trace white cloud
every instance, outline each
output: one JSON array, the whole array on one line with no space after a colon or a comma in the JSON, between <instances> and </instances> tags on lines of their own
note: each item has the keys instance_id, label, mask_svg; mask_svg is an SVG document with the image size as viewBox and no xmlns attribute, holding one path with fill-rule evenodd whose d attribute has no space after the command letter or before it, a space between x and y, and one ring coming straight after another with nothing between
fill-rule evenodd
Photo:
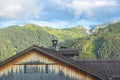
<instances>
[{"instance_id":1,"label":"white cloud","mask_svg":"<svg viewBox=\"0 0 120 80\"><path fill-rule=\"evenodd\" d=\"M64 0L53 0L51 1L57 4L63 8L64 6L64 8L69 10L69 11L73 12L73 14L77 17L79 17L84 14L84 15L88 16L92 16L95 15L94 12L95 9L100 9L100 7L104 7L105 8L107 6L118 6L119 5L116 0L72 0L68 2Z\"/></svg>"},{"instance_id":2,"label":"white cloud","mask_svg":"<svg viewBox=\"0 0 120 80\"><path fill-rule=\"evenodd\" d=\"M68 4L68 1L66 0L49 0L48 3L55 4L57 4L61 9L65 9L67 4Z\"/></svg>"},{"instance_id":3,"label":"white cloud","mask_svg":"<svg viewBox=\"0 0 120 80\"><path fill-rule=\"evenodd\" d=\"M0 17L5 18L16 19L23 18L27 18L33 16L38 17L39 15L40 10L41 12L42 7L40 6L35 5L37 4L37 0L0 0Z\"/></svg>"},{"instance_id":4,"label":"white cloud","mask_svg":"<svg viewBox=\"0 0 120 80\"><path fill-rule=\"evenodd\" d=\"M29 23L34 23L43 26L48 26L57 28L61 28L70 27L76 25L84 25L88 27L89 28L88 26L94 24L98 24L91 21L96 21L96 23L99 19L99 22L106 19L107 20L109 20L115 17L118 17L120 12L119 11L120 3L119 5L118 0L0 0L0 21L1 21L0 26L4 26L8 25L17 24L19 25ZM60 17L62 17L64 14L70 16L69 20L68 20L61 18L60 18L60 21L58 17ZM60 14L56 14L59 9L61 13ZM40 2L38 4L38 1L42 1ZM45 20L49 20L50 21L45 21ZM5 19L6 20L1 20L3 19ZM75 17L75 19L72 18ZM46 13L48 14L45 14ZM68 14L69 13L71 14ZM52 17L49 17L50 16ZM36 19L37 18L39 19ZM76 19L77 18L79 19ZM67 21L64 21L65 20Z\"/></svg>"},{"instance_id":5,"label":"white cloud","mask_svg":"<svg viewBox=\"0 0 120 80\"><path fill-rule=\"evenodd\" d=\"M70 6L69 7L76 12L73 13L77 16L81 16L79 15L86 14L87 16L91 16L96 15L92 12L95 12L93 11L99 7L108 6L112 5L116 5L117 3L114 1L98 0L91 1L87 1L83 0L85 1L75 0L70 4L69 3Z\"/></svg>"}]
</instances>

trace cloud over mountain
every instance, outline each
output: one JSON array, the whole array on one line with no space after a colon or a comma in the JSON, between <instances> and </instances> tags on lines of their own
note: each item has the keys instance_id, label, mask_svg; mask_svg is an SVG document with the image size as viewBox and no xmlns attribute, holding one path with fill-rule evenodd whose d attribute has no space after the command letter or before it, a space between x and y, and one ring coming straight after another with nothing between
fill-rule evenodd
<instances>
[{"instance_id":1,"label":"cloud over mountain","mask_svg":"<svg viewBox=\"0 0 120 80\"><path fill-rule=\"evenodd\" d=\"M32 22L37 23L43 25L43 22L45 26L57 26L60 24L57 24L62 22L62 23L61 28L65 27L69 27L71 24L71 26L76 25L83 25L89 27L89 25L95 24L99 24L108 22L115 19L119 19L120 17L120 1L118 0L0 0L0 26L6 26L12 24L17 24L19 25L29 23L32 21Z\"/></svg>"}]
</instances>

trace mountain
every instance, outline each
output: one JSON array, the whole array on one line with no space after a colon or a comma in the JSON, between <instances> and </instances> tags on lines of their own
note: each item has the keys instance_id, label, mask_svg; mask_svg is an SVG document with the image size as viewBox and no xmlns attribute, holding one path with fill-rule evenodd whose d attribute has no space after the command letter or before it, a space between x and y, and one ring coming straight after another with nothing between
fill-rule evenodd
<instances>
[{"instance_id":1,"label":"mountain","mask_svg":"<svg viewBox=\"0 0 120 80\"><path fill-rule=\"evenodd\" d=\"M48 47L52 45L50 40L57 39L62 43L62 42L77 38L83 37L86 36L86 31L88 30L80 26L75 27L67 29L56 29L45 27L40 26L33 24L27 24L23 26L21 26L15 25L7 27L8 28L1 28L0 31L0 61L9 57L26 48L34 44L39 45L46 47Z\"/></svg>"},{"instance_id":2,"label":"mountain","mask_svg":"<svg viewBox=\"0 0 120 80\"><path fill-rule=\"evenodd\" d=\"M115 22L117 23L110 24L103 28L99 28L97 32L92 35L91 35L87 37L76 39L69 41L63 45L65 45L65 46L74 48L79 50L80 53L79 58L82 59L106 59L111 58L115 59L116 58L120 58L120 22Z\"/></svg>"},{"instance_id":3,"label":"mountain","mask_svg":"<svg viewBox=\"0 0 120 80\"><path fill-rule=\"evenodd\" d=\"M26 48L34 44L46 47L50 47L52 44L51 45L51 40L56 39L58 39L60 44L71 48L78 49L80 54L79 53L79 58L82 59L97 59L120 58L120 21L116 21L118 22L115 22L108 24L101 25L101 27L97 27L97 26L93 29L89 31L82 26L77 26L70 28L61 29L57 29L46 27L39 26L34 24L27 24L23 26L14 25L6 28L1 28L0 31L0 61L1 61L9 57ZM92 31L95 30L95 32Z\"/></svg>"},{"instance_id":4,"label":"mountain","mask_svg":"<svg viewBox=\"0 0 120 80\"><path fill-rule=\"evenodd\" d=\"M90 33L89 30L82 26L74 26L76 27L68 28L64 29L64 30L77 32L76 31L78 32L81 31L81 34L85 34L83 35L86 36ZM80 34L79 33L79 35L80 35Z\"/></svg>"},{"instance_id":5,"label":"mountain","mask_svg":"<svg viewBox=\"0 0 120 80\"><path fill-rule=\"evenodd\" d=\"M90 29L91 34L93 34L97 32L98 32L99 29L107 27L110 25L117 23L119 23L120 21L120 20L113 20L113 21L103 24L96 25L96 26Z\"/></svg>"}]
</instances>

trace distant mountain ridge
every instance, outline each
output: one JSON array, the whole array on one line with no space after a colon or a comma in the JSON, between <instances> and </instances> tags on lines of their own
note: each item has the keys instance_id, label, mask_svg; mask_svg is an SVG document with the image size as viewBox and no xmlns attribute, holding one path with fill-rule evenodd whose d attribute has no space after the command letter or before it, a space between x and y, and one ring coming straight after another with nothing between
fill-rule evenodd
<instances>
[{"instance_id":1,"label":"distant mountain ridge","mask_svg":"<svg viewBox=\"0 0 120 80\"><path fill-rule=\"evenodd\" d=\"M107 27L110 25L117 23L119 23L120 21L120 20L113 20L113 21L103 24L96 25L96 26L90 29L91 34L92 33L94 33L98 32L99 29Z\"/></svg>"},{"instance_id":2,"label":"distant mountain ridge","mask_svg":"<svg viewBox=\"0 0 120 80\"><path fill-rule=\"evenodd\" d=\"M86 29L82 26L77 26L69 28L60 29L56 29L52 28L39 26L35 24L27 24L23 26L21 26L15 25L0 29L0 61L1 61L15 54L20 51L25 49L34 44L46 47L50 47L52 44L51 45L51 40L55 39L59 40L59 43L63 43L60 45L64 45L64 46L76 49L78 49L80 54L79 53L79 58L82 59L101 59L116 58L120 58L120 21L116 21L116 22L109 23L107 24L99 25L94 28L90 30Z\"/></svg>"},{"instance_id":3,"label":"distant mountain ridge","mask_svg":"<svg viewBox=\"0 0 120 80\"><path fill-rule=\"evenodd\" d=\"M15 53L20 51L34 44L39 45L46 47L48 47L52 45L51 42L51 40L56 39L58 39L60 43L66 41L73 39L80 38L86 36L86 31L88 30L80 26L64 29L57 29L46 27L39 26L34 24L27 24L23 26L21 26L15 25L4 28L1 28L0 31L0 60L6 59L6 58L15 54Z\"/></svg>"},{"instance_id":4,"label":"distant mountain ridge","mask_svg":"<svg viewBox=\"0 0 120 80\"><path fill-rule=\"evenodd\" d=\"M71 47L79 50L79 54L80 52L79 57L81 59L110 59L108 58L112 59L111 58L113 59L120 58L120 22L116 22L116 23L109 24L109 25L103 28L103 27L98 29L98 31L95 31L97 32L87 37L76 39L69 41L66 43L64 44L68 47Z\"/></svg>"}]
</instances>

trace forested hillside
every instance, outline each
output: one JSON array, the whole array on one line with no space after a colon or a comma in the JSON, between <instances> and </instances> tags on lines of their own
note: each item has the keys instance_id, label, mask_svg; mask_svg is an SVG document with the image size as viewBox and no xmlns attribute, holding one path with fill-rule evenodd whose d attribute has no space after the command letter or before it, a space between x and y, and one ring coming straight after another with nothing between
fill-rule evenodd
<instances>
[{"instance_id":1,"label":"forested hillside","mask_svg":"<svg viewBox=\"0 0 120 80\"><path fill-rule=\"evenodd\" d=\"M101 59L105 58L103 59L114 58L112 59L116 58L120 58L120 22L116 22L118 23L111 24L110 23L107 27L98 29L98 31L94 34L90 36L83 38L75 39L70 41L65 44L67 47L71 47L79 50L80 54L79 57L81 59Z\"/></svg>"},{"instance_id":2,"label":"forested hillside","mask_svg":"<svg viewBox=\"0 0 120 80\"><path fill-rule=\"evenodd\" d=\"M118 22L116 23L110 24L103 28L98 28L98 30L93 34L89 35L90 33L88 30L81 26L71 27L73 28L59 29L55 29L46 27L42 27L34 24L27 24L23 26L13 25L15 26L10 26L6 28L1 28L0 31L0 61L1 61L11 56L24 49L25 49L34 44L39 45L43 45L41 46L47 47L51 46L51 40L56 39L58 39L60 43L66 42L63 44L68 47L71 47L79 50L80 55L79 56L80 59L101 59L116 58L120 58L120 22ZM94 30L93 28L91 31Z\"/></svg>"},{"instance_id":3,"label":"forested hillside","mask_svg":"<svg viewBox=\"0 0 120 80\"><path fill-rule=\"evenodd\" d=\"M107 27L107 26L115 24L120 22L120 20L115 20L108 23L102 24L97 25L91 29L90 30L91 34L98 32L99 29Z\"/></svg>"},{"instance_id":4,"label":"forested hillside","mask_svg":"<svg viewBox=\"0 0 120 80\"><path fill-rule=\"evenodd\" d=\"M20 51L29 47L34 44L39 45L43 45L41 46L47 47L51 46L51 40L53 39L57 39L61 42L62 42L73 39L78 38L85 36L86 36L86 32L89 30L82 28L84 27L79 26L67 29L55 29L51 28L43 27L33 24L27 24L23 26L13 25L15 26L10 26L6 28L1 28L0 31L0 61L1 61L15 54Z\"/></svg>"}]
</instances>

